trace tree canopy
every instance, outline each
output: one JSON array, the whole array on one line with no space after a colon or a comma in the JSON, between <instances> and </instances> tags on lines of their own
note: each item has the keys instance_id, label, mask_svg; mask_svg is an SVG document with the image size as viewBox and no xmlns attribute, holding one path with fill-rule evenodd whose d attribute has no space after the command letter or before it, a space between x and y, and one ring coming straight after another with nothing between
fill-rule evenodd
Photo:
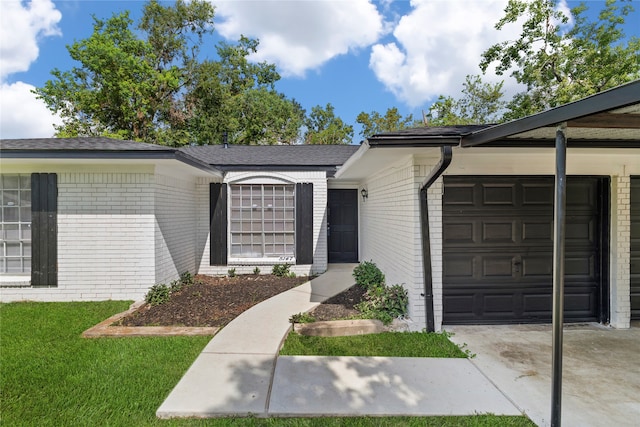
<instances>
[{"instance_id":1,"label":"tree canopy","mask_svg":"<svg viewBox=\"0 0 640 427\"><path fill-rule=\"evenodd\" d=\"M53 79L34 91L53 112L59 113L64 122L56 128L57 136L89 136L98 135L171 145L220 143L223 133L227 131L231 142L245 144L293 143L298 141L304 113L300 105L274 89L274 84L280 77L273 64L251 62L246 58L257 50L258 41L243 37L235 44L221 43L216 47L217 58L201 60L200 54L206 37L213 33L214 7L206 0L177 0L173 6L163 6L156 0L144 4L143 14L136 27L126 11L105 20L94 18L94 31L91 36L67 46L70 56L80 64L69 71L52 70Z\"/></svg>"},{"instance_id":2,"label":"tree canopy","mask_svg":"<svg viewBox=\"0 0 640 427\"><path fill-rule=\"evenodd\" d=\"M420 122L414 121L413 116L410 114L405 117L401 115L396 107L388 108L384 115L374 111L370 113L361 112L356 118L356 122L362 126L362 129L359 134L364 138L383 132L396 131L420 125Z\"/></svg>"},{"instance_id":3,"label":"tree canopy","mask_svg":"<svg viewBox=\"0 0 640 427\"><path fill-rule=\"evenodd\" d=\"M585 97L636 79L640 78L640 39L633 37L626 39L621 27L633 9L630 1L607 0L603 10L599 14L598 21L588 21L584 14L587 8L584 4L572 9L573 25L567 30L570 19L558 8L554 0L509 0L504 16L495 26L499 30L520 20L523 24L520 36L516 39L495 44L483 53L480 67L484 73L492 64L499 75L507 72L525 88L508 103L504 119L512 119L528 115Z\"/></svg>"},{"instance_id":4,"label":"tree canopy","mask_svg":"<svg viewBox=\"0 0 640 427\"><path fill-rule=\"evenodd\" d=\"M304 137L304 143L309 144L347 144L351 143L353 136L353 127L344 123L340 118L335 115L333 106L328 102L325 107L317 106L313 107L311 113L305 118L304 123L306 130Z\"/></svg>"}]
</instances>

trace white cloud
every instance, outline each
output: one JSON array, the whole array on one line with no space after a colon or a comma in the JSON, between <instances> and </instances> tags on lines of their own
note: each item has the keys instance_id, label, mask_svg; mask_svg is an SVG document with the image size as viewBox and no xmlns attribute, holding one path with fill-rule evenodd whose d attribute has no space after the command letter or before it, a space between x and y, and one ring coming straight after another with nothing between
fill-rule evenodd
<instances>
[{"instance_id":1,"label":"white cloud","mask_svg":"<svg viewBox=\"0 0 640 427\"><path fill-rule=\"evenodd\" d=\"M57 25L62 16L51 0L33 0L29 3L23 4L19 1L4 1L0 1L0 56L2 60L0 66L0 79L4 80L9 75L16 72L27 71L30 65L38 56L39 52L38 41L39 37L44 36L61 35L60 31Z\"/></svg>"},{"instance_id":2,"label":"white cloud","mask_svg":"<svg viewBox=\"0 0 640 427\"><path fill-rule=\"evenodd\" d=\"M0 138L52 137L54 133L53 124L60 122L32 92L34 86L24 82L7 83L6 79L11 74L28 70L32 62L36 60L39 54L38 40L42 37L62 34L57 25L62 16L51 0L33 0L29 3L1 0L0 6Z\"/></svg>"},{"instance_id":3,"label":"white cloud","mask_svg":"<svg viewBox=\"0 0 640 427\"><path fill-rule=\"evenodd\" d=\"M486 0L482 1L462 0L411 0L412 11L400 20L393 33L396 42L373 45L370 60L370 67L382 83L401 100L414 107L433 100L440 94L456 96L460 93L466 74L480 74L479 64L482 52L494 43L515 38L520 31L516 25L507 26L501 31L494 30L494 25L502 16L508 0ZM488 75L486 81L499 81L502 77ZM509 92L512 88L506 87L511 83L505 82L505 90Z\"/></svg>"},{"instance_id":4,"label":"white cloud","mask_svg":"<svg viewBox=\"0 0 640 427\"><path fill-rule=\"evenodd\" d=\"M34 86L22 82L18 82L11 84L0 84L0 138L8 139L15 138L23 138L54 137L54 131L53 124L60 124L61 120L53 115L47 108L45 103L35 97L35 95L30 91L34 89Z\"/></svg>"},{"instance_id":5,"label":"white cloud","mask_svg":"<svg viewBox=\"0 0 640 427\"><path fill-rule=\"evenodd\" d=\"M236 40L241 35L261 40L258 51L251 59L258 61L268 61L276 64L283 75L303 76L308 70L316 69L332 58L370 45L378 40L385 30L383 18L374 5L368 0L334 1L317 0L309 1L266 0L262 1L216 1L217 31L228 39Z\"/></svg>"}]
</instances>

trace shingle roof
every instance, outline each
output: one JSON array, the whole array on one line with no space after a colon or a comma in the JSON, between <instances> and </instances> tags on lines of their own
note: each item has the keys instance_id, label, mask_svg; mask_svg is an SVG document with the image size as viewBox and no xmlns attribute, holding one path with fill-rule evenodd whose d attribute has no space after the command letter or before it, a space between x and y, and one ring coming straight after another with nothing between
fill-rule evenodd
<instances>
[{"instance_id":1,"label":"shingle roof","mask_svg":"<svg viewBox=\"0 0 640 427\"><path fill-rule=\"evenodd\" d=\"M79 137L75 138L45 138L23 139L4 139L0 140L0 150L65 150L98 151L159 151L176 152L175 148L159 145L142 143L126 140L120 140L103 137Z\"/></svg>"},{"instance_id":2,"label":"shingle roof","mask_svg":"<svg viewBox=\"0 0 640 427\"><path fill-rule=\"evenodd\" d=\"M264 146L230 145L226 148L222 145L212 145L208 146L195 146L180 148L181 151L210 164L222 167L227 166L276 166L299 167L333 167L341 165L360 147L356 145L286 145Z\"/></svg>"}]
</instances>

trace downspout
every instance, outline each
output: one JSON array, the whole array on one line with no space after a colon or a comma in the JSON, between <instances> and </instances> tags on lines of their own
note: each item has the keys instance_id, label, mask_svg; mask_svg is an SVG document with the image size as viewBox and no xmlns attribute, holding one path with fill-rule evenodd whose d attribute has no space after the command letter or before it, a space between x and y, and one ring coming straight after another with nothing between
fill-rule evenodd
<instances>
[{"instance_id":1,"label":"downspout","mask_svg":"<svg viewBox=\"0 0 640 427\"><path fill-rule=\"evenodd\" d=\"M425 179L422 183L419 192L421 234L423 266L424 293L421 295L425 298L426 332L435 332L433 297L433 286L431 256L428 207L427 193L429 188L444 172L450 164L452 159L452 146L441 146L441 157L439 162L429 175Z\"/></svg>"}]
</instances>

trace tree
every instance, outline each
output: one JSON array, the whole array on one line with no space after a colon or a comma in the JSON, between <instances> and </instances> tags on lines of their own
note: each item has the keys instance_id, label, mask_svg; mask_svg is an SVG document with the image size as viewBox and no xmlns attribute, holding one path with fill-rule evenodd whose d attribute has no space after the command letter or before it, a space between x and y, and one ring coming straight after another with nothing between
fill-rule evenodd
<instances>
[{"instance_id":1,"label":"tree","mask_svg":"<svg viewBox=\"0 0 640 427\"><path fill-rule=\"evenodd\" d=\"M402 117L397 108L388 108L384 116L382 116L377 112L366 113L362 112L356 117L356 122L362 125L362 129L359 134L364 138L367 138L373 135L383 132L395 131L404 129L418 125L413 119L413 117L410 113L407 117Z\"/></svg>"},{"instance_id":2,"label":"tree","mask_svg":"<svg viewBox=\"0 0 640 427\"><path fill-rule=\"evenodd\" d=\"M353 137L353 127L344 123L340 118L335 116L334 107L328 102L325 107L317 106L313 107L311 113L305 118L304 123L306 130L304 137L304 143L309 144L349 144Z\"/></svg>"},{"instance_id":3,"label":"tree","mask_svg":"<svg viewBox=\"0 0 640 427\"><path fill-rule=\"evenodd\" d=\"M135 140L168 144L186 142L184 128L189 115L183 102L184 89L188 87L193 76L199 46L204 35L212 31L214 9L207 1L195 1L187 3L183 0L178 0L174 7L163 7L154 0L145 5L144 15L138 29L148 34L148 40L140 39L131 28L133 23L128 12L120 13L105 21L94 17L94 32L89 38L73 43L68 49L71 57L81 64L70 71L52 70L53 80L47 81L43 87L34 91L52 110L60 114L64 123L56 128L58 136L103 135ZM189 43L194 37L197 43Z\"/></svg>"},{"instance_id":4,"label":"tree","mask_svg":"<svg viewBox=\"0 0 640 427\"><path fill-rule=\"evenodd\" d=\"M107 20L94 19L94 31L91 36L68 47L71 57L80 64L69 71L52 70L53 79L34 92L53 110L62 116L63 124L56 129L58 136L89 136L98 135L171 145L220 143L224 132L228 132L232 143L251 144L297 143L305 111L296 102L275 91L274 84L280 77L273 64L249 62L247 57L257 51L258 41L242 37L236 44L220 43L216 49L218 59L202 60L199 56L205 37L213 32L214 8L208 0L177 0L173 6L163 6L156 0L152 0L144 6L143 14L135 31L128 12L117 14Z\"/></svg>"},{"instance_id":5,"label":"tree","mask_svg":"<svg viewBox=\"0 0 640 427\"><path fill-rule=\"evenodd\" d=\"M636 79L640 78L640 40L634 36L625 41L623 32L620 27L633 8L629 2L620 8L615 0L607 0L605 7L600 13L598 21L590 22L583 16L587 6L582 5L571 10L575 23L569 31L563 31L570 19L555 7L555 0L510 0L505 10L505 15L495 26L499 30L508 24L523 20L521 35L517 40L501 42L492 46L483 53L480 67L484 73L494 63L499 76L509 71L516 81L524 85L526 90L517 94L509 104L505 119L512 119L528 115L591 95Z\"/></svg>"},{"instance_id":6,"label":"tree","mask_svg":"<svg viewBox=\"0 0 640 427\"><path fill-rule=\"evenodd\" d=\"M492 84L482 82L481 76L473 76L467 75L462 92L462 97L458 99L441 95L435 103L431 106L429 111L430 125L442 126L449 125L482 124L500 122L499 115L502 111L506 103L502 100L503 96L502 88L504 82Z\"/></svg>"},{"instance_id":7,"label":"tree","mask_svg":"<svg viewBox=\"0 0 640 427\"><path fill-rule=\"evenodd\" d=\"M224 133L228 134L229 142L237 144L290 144L298 142L300 129L305 112L296 100L289 100L282 94L274 90L274 83L280 79L274 65L266 63L250 63L246 57L257 51L258 41L242 37L236 45L223 42L217 48L219 61L206 61L199 68L193 89L189 96L189 101L194 109L191 127L195 142L199 144L217 143Z\"/></svg>"}]
</instances>

